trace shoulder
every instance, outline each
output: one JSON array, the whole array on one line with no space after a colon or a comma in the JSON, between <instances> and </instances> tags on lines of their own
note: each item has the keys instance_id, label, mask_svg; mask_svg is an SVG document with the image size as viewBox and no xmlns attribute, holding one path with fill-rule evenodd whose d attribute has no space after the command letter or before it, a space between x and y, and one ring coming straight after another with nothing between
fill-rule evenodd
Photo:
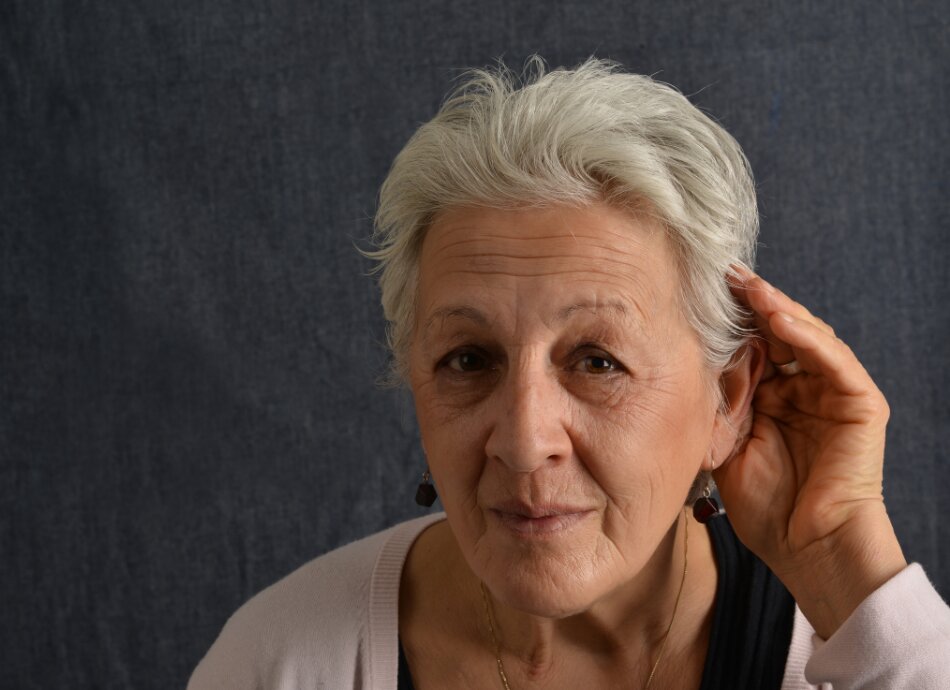
<instances>
[{"instance_id":1,"label":"shoulder","mask_svg":"<svg viewBox=\"0 0 950 690\"><path fill-rule=\"evenodd\" d=\"M309 562L249 600L229 619L218 638L195 671L188 686L190 690L209 688L311 688L332 687L343 678L352 686L353 679L372 670L372 648L376 627L396 635L399 580L403 562L412 542L426 527L442 518L440 513L405 522L330 552Z\"/></svg>"}]
</instances>

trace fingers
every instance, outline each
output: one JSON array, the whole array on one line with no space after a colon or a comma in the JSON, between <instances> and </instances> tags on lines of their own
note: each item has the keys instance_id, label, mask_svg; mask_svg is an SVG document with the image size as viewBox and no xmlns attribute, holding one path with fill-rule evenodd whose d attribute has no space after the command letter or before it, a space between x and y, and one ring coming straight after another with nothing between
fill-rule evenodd
<instances>
[{"instance_id":1,"label":"fingers","mask_svg":"<svg viewBox=\"0 0 950 690\"><path fill-rule=\"evenodd\" d=\"M853 395L837 390L820 376L800 375L796 376L780 376L757 388L754 400L754 409L759 415L799 426L825 421L840 424L862 424L874 420L887 420L887 406L882 394L875 388L868 388L862 395Z\"/></svg>"},{"instance_id":2,"label":"fingers","mask_svg":"<svg viewBox=\"0 0 950 690\"><path fill-rule=\"evenodd\" d=\"M736 277L730 276L730 283L733 293L739 301L753 310L759 316L767 318L775 311L783 311L799 319L810 321L830 335L834 335L833 328L813 314L804 306L789 297L756 274L743 267L735 266Z\"/></svg>"},{"instance_id":3,"label":"fingers","mask_svg":"<svg viewBox=\"0 0 950 690\"><path fill-rule=\"evenodd\" d=\"M865 370L848 346L836 337L833 329L803 306L772 286L765 280L743 267L735 266L736 277L730 281L733 292L739 301L753 311L756 326L768 344L767 358L773 365L797 360L806 373L824 376L836 389L845 394L860 394L876 388Z\"/></svg>"},{"instance_id":4,"label":"fingers","mask_svg":"<svg viewBox=\"0 0 950 690\"><path fill-rule=\"evenodd\" d=\"M812 314L809 310L780 291L759 276L743 267L736 265L734 269L736 274L730 281L732 292L740 302L752 310L756 327L768 345L767 356L768 361L773 364L784 364L796 358L790 345L776 335L770 321L771 317L778 312L784 312L795 318L811 323L834 338L834 331L828 324ZM773 372L767 372L765 378L770 378Z\"/></svg>"},{"instance_id":5,"label":"fingers","mask_svg":"<svg viewBox=\"0 0 950 690\"><path fill-rule=\"evenodd\" d=\"M812 321L797 318L783 312L774 312L769 319L769 325L774 335L790 349L793 359L797 360L805 372L822 376L830 382L835 389L849 395L861 395L872 389L876 389L867 372L847 345L831 333Z\"/></svg>"}]
</instances>

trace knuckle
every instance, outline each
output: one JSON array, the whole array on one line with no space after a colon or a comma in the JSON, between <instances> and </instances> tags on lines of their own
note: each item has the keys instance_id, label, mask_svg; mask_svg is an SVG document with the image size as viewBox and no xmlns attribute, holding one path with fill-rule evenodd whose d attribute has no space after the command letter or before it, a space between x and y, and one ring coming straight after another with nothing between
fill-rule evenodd
<instances>
[{"instance_id":1,"label":"knuckle","mask_svg":"<svg viewBox=\"0 0 950 690\"><path fill-rule=\"evenodd\" d=\"M836 333L834 329L830 324L819 317L815 316L813 318L815 327L830 337L837 338Z\"/></svg>"},{"instance_id":2,"label":"knuckle","mask_svg":"<svg viewBox=\"0 0 950 690\"><path fill-rule=\"evenodd\" d=\"M879 414L881 419L886 422L890 418L891 410L889 405L883 395L879 395Z\"/></svg>"},{"instance_id":3,"label":"knuckle","mask_svg":"<svg viewBox=\"0 0 950 690\"><path fill-rule=\"evenodd\" d=\"M876 387L866 395L866 409L869 418L874 420L883 425L889 420L891 411L890 407L882 393Z\"/></svg>"}]
</instances>

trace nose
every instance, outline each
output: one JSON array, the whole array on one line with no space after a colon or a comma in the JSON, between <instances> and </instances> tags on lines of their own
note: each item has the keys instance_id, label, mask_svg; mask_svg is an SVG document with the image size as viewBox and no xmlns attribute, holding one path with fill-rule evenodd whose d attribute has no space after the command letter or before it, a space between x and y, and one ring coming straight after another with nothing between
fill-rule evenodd
<instances>
[{"instance_id":1,"label":"nose","mask_svg":"<svg viewBox=\"0 0 950 690\"><path fill-rule=\"evenodd\" d=\"M568 401L555 373L541 363L523 365L508 371L490 400L492 425L485 448L488 458L502 463L515 472L532 472L552 463L567 459L572 455L572 443L567 427Z\"/></svg>"}]
</instances>

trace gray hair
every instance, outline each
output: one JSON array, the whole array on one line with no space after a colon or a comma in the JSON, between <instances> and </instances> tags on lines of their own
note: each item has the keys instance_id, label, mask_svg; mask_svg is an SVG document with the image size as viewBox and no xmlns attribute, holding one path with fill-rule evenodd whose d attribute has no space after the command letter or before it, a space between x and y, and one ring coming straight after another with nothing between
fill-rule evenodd
<instances>
[{"instance_id":1,"label":"gray hair","mask_svg":"<svg viewBox=\"0 0 950 690\"><path fill-rule=\"evenodd\" d=\"M747 313L733 300L725 279L733 264L753 266L759 221L750 167L737 142L719 125L695 107L676 89L645 76L623 73L617 64L591 58L576 68L547 71L541 58L533 57L520 77L500 64L494 68L467 72L433 119L420 127L396 158L380 192L374 239L377 250L367 253L377 261L395 380L407 380L408 352L414 323L418 262L426 229L441 210L463 206L506 208L560 204L586 205L601 201L656 216L670 236L680 273L681 305L704 350L707 365L713 370L724 370L747 337Z\"/></svg>"}]
</instances>

